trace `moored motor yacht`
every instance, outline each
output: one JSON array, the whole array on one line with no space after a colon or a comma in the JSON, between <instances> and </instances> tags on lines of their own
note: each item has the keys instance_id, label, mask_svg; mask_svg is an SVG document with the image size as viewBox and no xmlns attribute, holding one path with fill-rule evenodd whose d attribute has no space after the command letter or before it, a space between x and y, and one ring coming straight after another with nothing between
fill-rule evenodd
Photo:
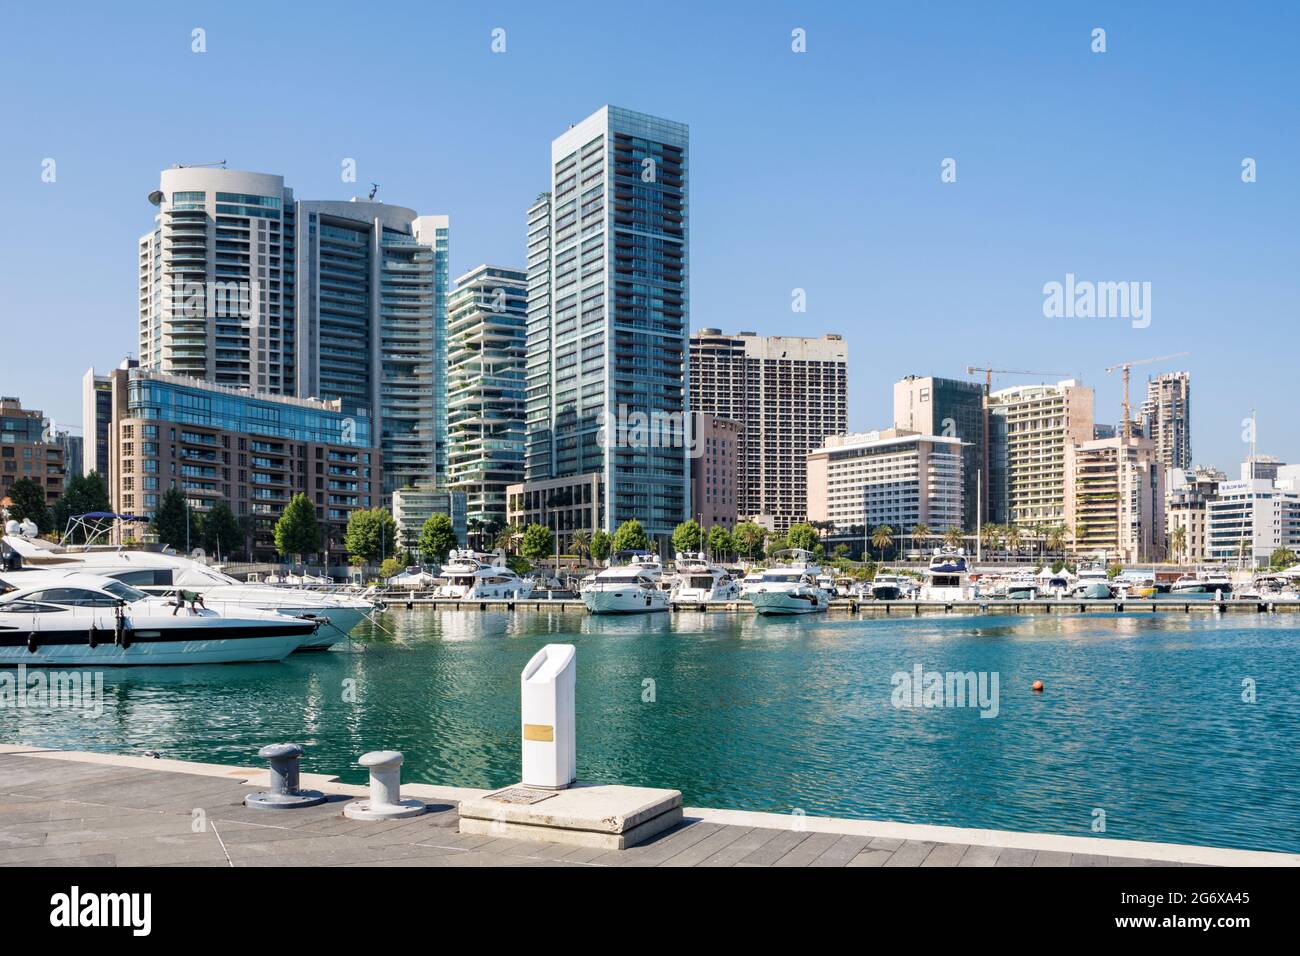
<instances>
[{"instance_id":1,"label":"moored motor yacht","mask_svg":"<svg viewBox=\"0 0 1300 956\"><path fill-rule=\"evenodd\" d=\"M964 549L945 548L935 548L925 573L925 578L920 590L920 599L928 601L958 601L963 599L965 592L963 580L969 569Z\"/></svg>"},{"instance_id":2,"label":"moored motor yacht","mask_svg":"<svg viewBox=\"0 0 1300 956\"><path fill-rule=\"evenodd\" d=\"M670 594L659 586L662 569L657 557L644 552L622 552L613 556L612 561L626 561L612 564L584 582L581 593L585 607L592 614L622 614L667 611L670 605Z\"/></svg>"},{"instance_id":3,"label":"moored motor yacht","mask_svg":"<svg viewBox=\"0 0 1300 956\"><path fill-rule=\"evenodd\" d=\"M265 584L244 583L202 562L165 551L66 547L20 534L9 533L2 539L6 549L18 558L25 572L43 570L81 571L108 577L156 597L170 597L183 590L201 594L207 607L225 614L236 614L242 610L269 611L296 618L309 616L321 622L321 627L299 650L324 650L343 639L376 608L374 603L357 594L324 592Z\"/></svg>"},{"instance_id":4,"label":"moored motor yacht","mask_svg":"<svg viewBox=\"0 0 1300 956\"><path fill-rule=\"evenodd\" d=\"M812 553L801 549L786 549L773 554L774 565L762 572L761 580L745 595L758 613L766 615L783 615L811 613L828 610L831 595L816 582L821 568L814 562Z\"/></svg>"},{"instance_id":5,"label":"moored motor yacht","mask_svg":"<svg viewBox=\"0 0 1300 956\"><path fill-rule=\"evenodd\" d=\"M441 582L434 591L434 597L469 601L526 599L531 595L533 584L506 566L504 554L500 551L489 554L479 554L470 550L452 551L441 571Z\"/></svg>"},{"instance_id":6,"label":"moored motor yacht","mask_svg":"<svg viewBox=\"0 0 1300 956\"><path fill-rule=\"evenodd\" d=\"M226 614L210 608L185 606L151 595L110 578L76 571L22 571L0 575L0 582L10 590L0 597L0 666L139 666L282 661L318 629L319 622L246 607Z\"/></svg>"},{"instance_id":7,"label":"moored motor yacht","mask_svg":"<svg viewBox=\"0 0 1300 956\"><path fill-rule=\"evenodd\" d=\"M740 586L725 568L709 562L703 554L687 552L678 554L675 562L676 578L670 594L670 602L675 605L693 605L704 604L714 601L734 601L740 599Z\"/></svg>"},{"instance_id":8,"label":"moored motor yacht","mask_svg":"<svg viewBox=\"0 0 1300 956\"><path fill-rule=\"evenodd\" d=\"M904 575L886 571L881 571L876 574L865 590L866 594L874 600L899 600L910 596L913 589L913 581Z\"/></svg>"}]
</instances>

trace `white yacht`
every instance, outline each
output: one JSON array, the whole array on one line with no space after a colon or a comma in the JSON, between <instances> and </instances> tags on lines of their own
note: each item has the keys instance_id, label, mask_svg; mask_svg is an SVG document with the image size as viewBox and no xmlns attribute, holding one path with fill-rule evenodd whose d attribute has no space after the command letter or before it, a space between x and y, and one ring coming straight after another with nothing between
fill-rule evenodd
<instances>
[{"instance_id":1,"label":"white yacht","mask_svg":"<svg viewBox=\"0 0 1300 956\"><path fill-rule=\"evenodd\" d=\"M92 547L80 548L66 547L15 532L12 521L3 540L5 549L16 556L25 570L53 569L74 570L105 576L155 596L170 597L180 590L200 593L209 609L232 614L244 610L271 611L293 617L312 617L322 622L320 629L299 650L324 650L343 639L376 608L374 604L360 595L322 592L261 584L245 584L204 563L165 551Z\"/></svg>"},{"instance_id":2,"label":"white yacht","mask_svg":"<svg viewBox=\"0 0 1300 956\"><path fill-rule=\"evenodd\" d=\"M750 592L754 590L762 583L763 575L763 569L759 568L754 568L744 575L739 583L742 598L747 597Z\"/></svg>"},{"instance_id":3,"label":"white yacht","mask_svg":"<svg viewBox=\"0 0 1300 956\"><path fill-rule=\"evenodd\" d=\"M865 595L869 595L874 600L900 600L909 597L913 591L913 581L906 576L884 570L877 573L865 589Z\"/></svg>"},{"instance_id":4,"label":"white yacht","mask_svg":"<svg viewBox=\"0 0 1300 956\"><path fill-rule=\"evenodd\" d=\"M584 604L589 612L595 614L642 613L668 610L670 606L670 594L658 585L662 576L662 567L657 557L645 552L627 552L614 555L611 561L626 559L626 563L612 564L584 582L581 593Z\"/></svg>"},{"instance_id":5,"label":"white yacht","mask_svg":"<svg viewBox=\"0 0 1300 956\"><path fill-rule=\"evenodd\" d=\"M801 549L786 549L773 555L774 565L762 572L761 580L745 595L758 613L768 615L813 613L827 610L831 595L816 582L821 568L814 562L812 553Z\"/></svg>"},{"instance_id":6,"label":"white yacht","mask_svg":"<svg viewBox=\"0 0 1300 956\"><path fill-rule=\"evenodd\" d=\"M434 586L437 580L434 575L417 566L413 566L405 569L401 572L387 579L386 586L404 590L425 590Z\"/></svg>"},{"instance_id":7,"label":"white yacht","mask_svg":"<svg viewBox=\"0 0 1300 956\"><path fill-rule=\"evenodd\" d=\"M925 578L919 593L920 599L928 601L961 601L966 594L962 578L967 574L968 566L964 549L935 548L925 573Z\"/></svg>"},{"instance_id":8,"label":"white yacht","mask_svg":"<svg viewBox=\"0 0 1300 956\"><path fill-rule=\"evenodd\" d=\"M452 551L441 570L442 583L434 590L434 597L470 601L527 599L531 594L534 585L506 566L504 554L499 551L489 554L480 554L470 550Z\"/></svg>"},{"instance_id":9,"label":"white yacht","mask_svg":"<svg viewBox=\"0 0 1300 956\"><path fill-rule=\"evenodd\" d=\"M675 605L697 605L717 601L734 601L740 599L740 586L725 568L709 562L702 553L680 553L676 559L676 579L670 595L670 602Z\"/></svg>"},{"instance_id":10,"label":"white yacht","mask_svg":"<svg viewBox=\"0 0 1300 956\"><path fill-rule=\"evenodd\" d=\"M177 608L175 602L149 594L102 575L71 571L22 571L4 574L0 581L11 590L0 597L0 666L79 667L203 664L281 661L314 635L320 622L242 607L223 614L211 608Z\"/></svg>"}]
</instances>

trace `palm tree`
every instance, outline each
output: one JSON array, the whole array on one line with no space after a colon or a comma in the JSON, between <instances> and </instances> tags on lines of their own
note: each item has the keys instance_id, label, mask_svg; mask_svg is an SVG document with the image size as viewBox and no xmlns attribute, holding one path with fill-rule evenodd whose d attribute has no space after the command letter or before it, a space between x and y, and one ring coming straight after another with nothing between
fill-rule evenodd
<instances>
[{"instance_id":1,"label":"palm tree","mask_svg":"<svg viewBox=\"0 0 1300 956\"><path fill-rule=\"evenodd\" d=\"M987 523L982 526L980 533L984 547L991 552L995 551L1001 539L1002 531L1002 526L995 523Z\"/></svg>"},{"instance_id":2,"label":"palm tree","mask_svg":"<svg viewBox=\"0 0 1300 956\"><path fill-rule=\"evenodd\" d=\"M880 550L881 561L883 562L885 550L893 544L893 529L888 525L881 525L874 530L871 537L872 544Z\"/></svg>"},{"instance_id":3,"label":"palm tree","mask_svg":"<svg viewBox=\"0 0 1300 956\"><path fill-rule=\"evenodd\" d=\"M1015 525L1009 525L1006 530L1004 536L1004 541L1007 546L1013 553L1017 552L1021 543L1021 539L1022 533L1019 527Z\"/></svg>"},{"instance_id":4,"label":"palm tree","mask_svg":"<svg viewBox=\"0 0 1300 956\"><path fill-rule=\"evenodd\" d=\"M484 526L483 520L476 516L468 519L467 524L467 531L470 547L475 547L478 543L477 539L483 530Z\"/></svg>"},{"instance_id":5,"label":"palm tree","mask_svg":"<svg viewBox=\"0 0 1300 956\"><path fill-rule=\"evenodd\" d=\"M1170 536L1171 540L1171 545L1178 563L1182 564L1184 551L1186 544L1187 528L1183 525L1178 525L1173 530Z\"/></svg>"},{"instance_id":6,"label":"palm tree","mask_svg":"<svg viewBox=\"0 0 1300 956\"><path fill-rule=\"evenodd\" d=\"M947 545L954 548L960 546L963 540L963 533L961 529L955 526L950 526L944 533L943 539Z\"/></svg>"},{"instance_id":7,"label":"palm tree","mask_svg":"<svg viewBox=\"0 0 1300 956\"><path fill-rule=\"evenodd\" d=\"M580 529L573 532L570 543L573 550L577 556L584 559L584 565L586 562L586 557L590 552L590 538L588 534L585 530Z\"/></svg>"},{"instance_id":8,"label":"palm tree","mask_svg":"<svg viewBox=\"0 0 1300 956\"><path fill-rule=\"evenodd\" d=\"M1066 530L1063 526L1055 525L1048 528L1046 534L1046 545L1049 552L1059 552L1063 550L1066 540Z\"/></svg>"},{"instance_id":9,"label":"palm tree","mask_svg":"<svg viewBox=\"0 0 1300 956\"><path fill-rule=\"evenodd\" d=\"M922 541L922 547L924 547L924 539L928 537L931 533L931 529L925 523L917 523L911 530L914 548L919 537Z\"/></svg>"}]
</instances>

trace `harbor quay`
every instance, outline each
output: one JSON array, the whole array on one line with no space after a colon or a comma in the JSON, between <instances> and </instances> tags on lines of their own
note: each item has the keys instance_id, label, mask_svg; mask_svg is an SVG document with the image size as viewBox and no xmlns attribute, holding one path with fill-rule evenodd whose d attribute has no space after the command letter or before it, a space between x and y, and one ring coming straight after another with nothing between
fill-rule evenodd
<instances>
[{"instance_id":1,"label":"harbor quay","mask_svg":"<svg viewBox=\"0 0 1300 956\"><path fill-rule=\"evenodd\" d=\"M561 839L522 839L503 826L467 833L461 809L489 796L491 791L420 783L403 783L402 796L425 804L418 816L384 820L351 819L344 808L372 791L328 775L302 774L297 785L324 798L301 809L267 811L244 804L250 793L272 784L268 769L0 744L0 867L260 867L264 866L597 867L1085 867L1298 866L1300 854L748 811L684 807L674 824L625 849L608 849Z\"/></svg>"}]
</instances>

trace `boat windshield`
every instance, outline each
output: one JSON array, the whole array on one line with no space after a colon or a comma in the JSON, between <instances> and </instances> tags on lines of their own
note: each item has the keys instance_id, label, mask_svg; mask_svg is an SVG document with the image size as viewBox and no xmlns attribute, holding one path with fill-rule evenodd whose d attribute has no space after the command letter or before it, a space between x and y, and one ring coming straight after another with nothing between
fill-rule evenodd
<instances>
[{"instance_id":1,"label":"boat windshield","mask_svg":"<svg viewBox=\"0 0 1300 956\"><path fill-rule=\"evenodd\" d=\"M801 581L803 577L802 572L792 571L772 571L764 574L762 580L769 582L786 583L797 583Z\"/></svg>"},{"instance_id":2,"label":"boat windshield","mask_svg":"<svg viewBox=\"0 0 1300 956\"><path fill-rule=\"evenodd\" d=\"M108 581L103 586L103 590L126 602L131 603L148 598L149 594L117 581Z\"/></svg>"}]
</instances>

